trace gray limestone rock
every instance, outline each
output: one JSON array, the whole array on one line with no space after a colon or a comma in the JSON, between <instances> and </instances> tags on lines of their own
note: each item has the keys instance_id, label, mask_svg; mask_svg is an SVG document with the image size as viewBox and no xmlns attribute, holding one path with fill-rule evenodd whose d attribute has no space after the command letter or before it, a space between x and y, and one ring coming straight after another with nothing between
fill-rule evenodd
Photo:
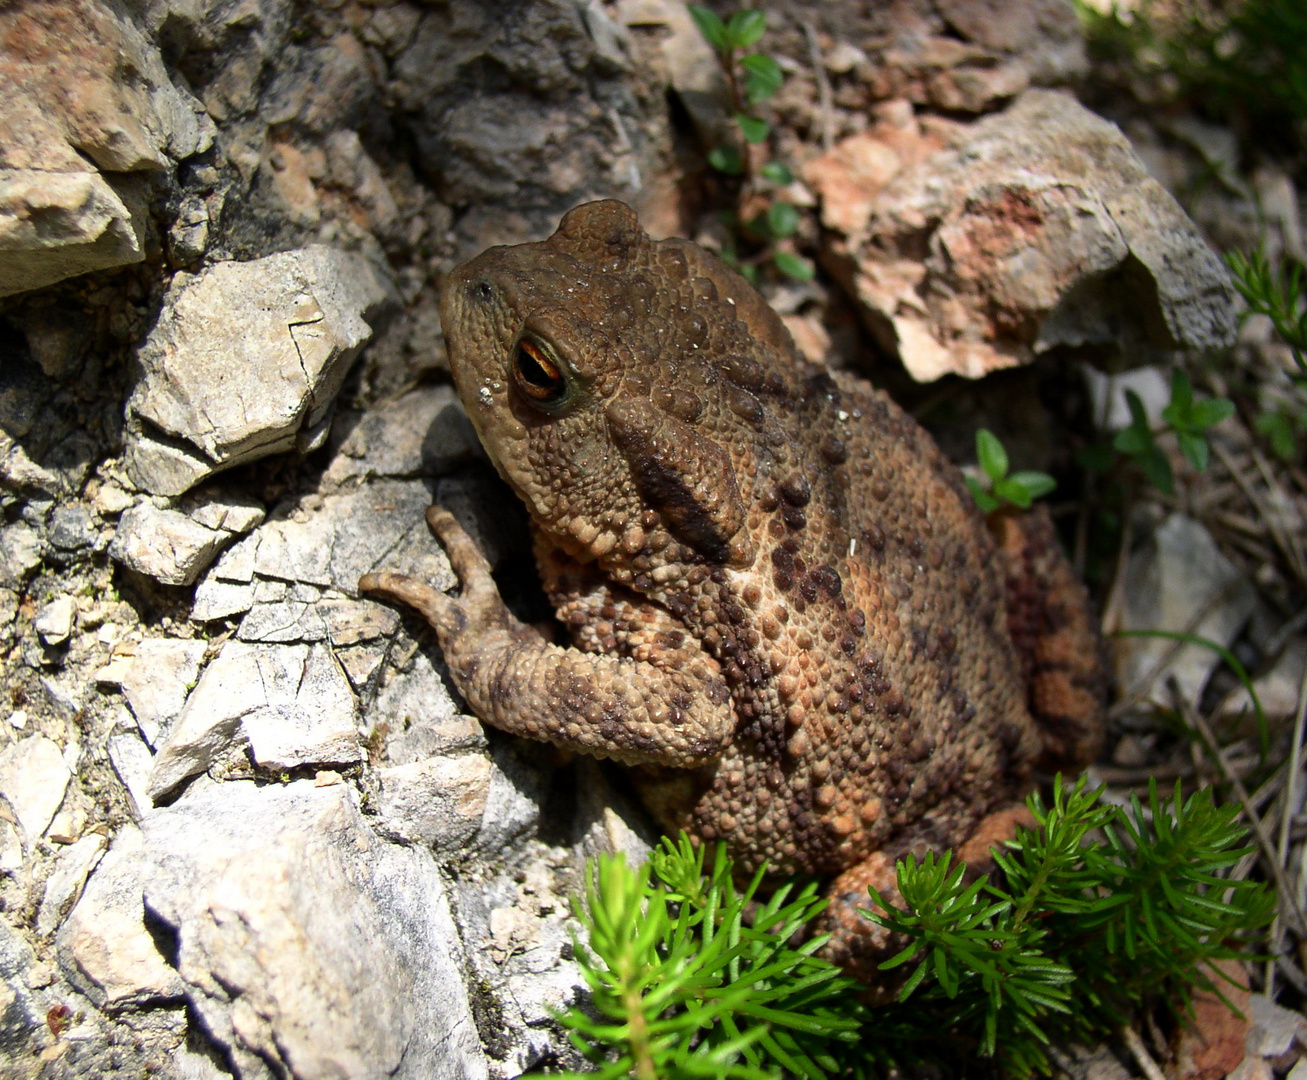
<instances>
[{"instance_id":1,"label":"gray limestone rock","mask_svg":"<svg viewBox=\"0 0 1307 1080\"><path fill-rule=\"evenodd\" d=\"M482 752L440 755L409 763L378 768L377 775L380 787L375 806L382 835L449 853L460 850L478 831L487 805L492 767L488 756Z\"/></svg>"},{"instance_id":2,"label":"gray limestone rock","mask_svg":"<svg viewBox=\"0 0 1307 1080\"><path fill-rule=\"evenodd\" d=\"M145 904L177 936L176 964L190 1002L242 1078L269 1076L267 1069L302 1080L384 1076L402 1080L475 1080L488 1074L462 980L462 951L443 880L427 852L380 842L368 828L345 785L316 787L310 782L260 787L246 781L210 786L148 816L144 824L150 870L145 887Z\"/></svg>"},{"instance_id":3,"label":"gray limestone rock","mask_svg":"<svg viewBox=\"0 0 1307 1080\"><path fill-rule=\"evenodd\" d=\"M131 655L120 655L95 674L99 684L119 687L125 697L143 737L152 746L181 711L189 691L196 683L207 646L206 641L195 639L147 638L136 645Z\"/></svg>"},{"instance_id":4,"label":"gray limestone rock","mask_svg":"<svg viewBox=\"0 0 1307 1080\"><path fill-rule=\"evenodd\" d=\"M37 933L44 937L52 935L79 895L88 876L100 860L106 846L105 837L98 833L90 833L60 851L55 869L46 881L42 899L37 915L36 926Z\"/></svg>"},{"instance_id":5,"label":"gray limestone rock","mask_svg":"<svg viewBox=\"0 0 1307 1080\"><path fill-rule=\"evenodd\" d=\"M247 749L257 765L271 770L355 762L363 758L355 726L355 701L348 680L326 646L254 644L231 640L205 670L171 730L158 749L148 786L149 794L156 802L191 777Z\"/></svg>"},{"instance_id":6,"label":"gray limestone rock","mask_svg":"<svg viewBox=\"0 0 1307 1080\"><path fill-rule=\"evenodd\" d=\"M142 234L146 212L145 186L131 173L162 171L212 144L214 125L195 100L171 82L158 47L137 28L119 5L95 0L47 0L39 5L12 5L0 13L0 39L25 43L0 53L0 296L33 289L85 272L141 261L144 256Z\"/></svg>"},{"instance_id":7,"label":"gray limestone rock","mask_svg":"<svg viewBox=\"0 0 1307 1080\"><path fill-rule=\"evenodd\" d=\"M176 999L182 993L182 981L159 950L158 944L146 925L142 896L144 884L153 868L146 861L144 836L135 825L123 827L87 882L80 899L59 930L55 943L60 967L71 983L100 1007L112 1009L162 999Z\"/></svg>"},{"instance_id":8,"label":"gray limestone rock","mask_svg":"<svg viewBox=\"0 0 1307 1080\"><path fill-rule=\"evenodd\" d=\"M4 921L0 919L0 1060L18 1061L27 1049L29 1039L42 1022L27 983L28 973L34 962L33 953L26 943Z\"/></svg>"},{"instance_id":9,"label":"gray limestone rock","mask_svg":"<svg viewBox=\"0 0 1307 1080\"><path fill-rule=\"evenodd\" d=\"M123 513L109 549L111 557L132 569L171 585L188 585L194 582L230 538L231 534L208 528L179 511L160 509L145 500Z\"/></svg>"},{"instance_id":10,"label":"gray limestone rock","mask_svg":"<svg viewBox=\"0 0 1307 1080\"><path fill-rule=\"evenodd\" d=\"M165 300L164 310L139 356L144 375L130 399L127 469L134 482L155 494L178 495L218 470L296 448L305 451L326 434L326 422L343 377L395 295L387 273L370 260L345 251L316 245L246 262L219 262L194 275L177 273Z\"/></svg>"}]
</instances>

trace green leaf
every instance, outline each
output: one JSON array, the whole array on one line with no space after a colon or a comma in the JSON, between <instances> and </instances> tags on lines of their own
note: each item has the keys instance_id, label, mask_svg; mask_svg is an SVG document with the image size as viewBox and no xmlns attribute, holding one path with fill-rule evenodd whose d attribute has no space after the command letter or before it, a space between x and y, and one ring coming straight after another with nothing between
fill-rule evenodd
<instances>
[{"instance_id":1,"label":"green leaf","mask_svg":"<svg viewBox=\"0 0 1307 1080\"><path fill-rule=\"evenodd\" d=\"M762 177L778 185L786 186L794 182L794 175L788 166L780 162L767 162L759 171Z\"/></svg>"},{"instance_id":2,"label":"green leaf","mask_svg":"<svg viewBox=\"0 0 1307 1080\"><path fill-rule=\"evenodd\" d=\"M765 120L745 114L737 113L735 119L746 141L752 144L760 144L766 140L770 132L770 126Z\"/></svg>"},{"instance_id":3,"label":"green leaf","mask_svg":"<svg viewBox=\"0 0 1307 1080\"><path fill-rule=\"evenodd\" d=\"M775 251L772 256L775 266L786 276L797 281L804 282L812 280L815 275L815 269L812 263L797 255L784 251Z\"/></svg>"},{"instance_id":4,"label":"green leaf","mask_svg":"<svg viewBox=\"0 0 1307 1080\"><path fill-rule=\"evenodd\" d=\"M724 174L732 176L740 175L743 171L743 159L739 149L729 145L715 147L708 153L708 162L711 167Z\"/></svg>"},{"instance_id":5,"label":"green leaf","mask_svg":"<svg viewBox=\"0 0 1307 1080\"><path fill-rule=\"evenodd\" d=\"M1294 425L1285 411L1265 411L1254 418L1254 429L1267 438L1273 452L1281 461L1290 462L1296 458L1298 448Z\"/></svg>"},{"instance_id":6,"label":"green leaf","mask_svg":"<svg viewBox=\"0 0 1307 1080\"><path fill-rule=\"evenodd\" d=\"M778 238L788 237L796 231L800 222L800 216L798 210L791 204L778 200L769 207L767 214L767 221L769 230L772 236Z\"/></svg>"},{"instance_id":7,"label":"green leaf","mask_svg":"<svg viewBox=\"0 0 1307 1080\"><path fill-rule=\"evenodd\" d=\"M1205 435L1186 431L1177 431L1177 440L1181 451L1198 472L1204 472L1207 466L1209 457L1209 447Z\"/></svg>"},{"instance_id":8,"label":"green leaf","mask_svg":"<svg viewBox=\"0 0 1307 1080\"><path fill-rule=\"evenodd\" d=\"M987 514L997 510L1001 504L999 500L982 487L978 481L973 476L964 476L964 480L975 501L981 510Z\"/></svg>"},{"instance_id":9,"label":"green leaf","mask_svg":"<svg viewBox=\"0 0 1307 1080\"><path fill-rule=\"evenodd\" d=\"M729 48L729 44L726 25L716 13L700 5L689 5L689 11L696 25L705 39L716 49L720 52L725 52Z\"/></svg>"},{"instance_id":10,"label":"green leaf","mask_svg":"<svg viewBox=\"0 0 1307 1080\"><path fill-rule=\"evenodd\" d=\"M975 438L977 457L983 471L993 482L1007 476L1009 465L1007 453L1000 440L987 429L982 428L977 430Z\"/></svg>"},{"instance_id":11,"label":"green leaf","mask_svg":"<svg viewBox=\"0 0 1307 1080\"><path fill-rule=\"evenodd\" d=\"M1211 398L1197 402L1193 407L1190 419L1191 425L1200 430L1205 430L1218 424L1232 416L1236 410L1235 403L1227 399Z\"/></svg>"},{"instance_id":12,"label":"green leaf","mask_svg":"<svg viewBox=\"0 0 1307 1080\"><path fill-rule=\"evenodd\" d=\"M1036 471L1018 471L1007 478L1012 482L1018 484L1025 488L1032 500L1043 497L1056 489L1056 481L1050 476L1044 473Z\"/></svg>"},{"instance_id":13,"label":"green leaf","mask_svg":"<svg viewBox=\"0 0 1307 1080\"><path fill-rule=\"evenodd\" d=\"M727 24L727 39L731 48L744 49L753 45L764 35L766 27L766 17L763 11L754 9L735 12Z\"/></svg>"},{"instance_id":14,"label":"green leaf","mask_svg":"<svg viewBox=\"0 0 1307 1080\"><path fill-rule=\"evenodd\" d=\"M753 54L742 59L741 64L745 72L745 84L746 98L750 105L757 105L771 98L780 88L784 79L783 73L779 65L772 57L762 54Z\"/></svg>"},{"instance_id":15,"label":"green leaf","mask_svg":"<svg viewBox=\"0 0 1307 1080\"><path fill-rule=\"evenodd\" d=\"M1032 502L1032 496L1027 489L1012 478L1001 478L994 481L993 488L994 494L1003 500L1021 509L1028 509Z\"/></svg>"}]
</instances>

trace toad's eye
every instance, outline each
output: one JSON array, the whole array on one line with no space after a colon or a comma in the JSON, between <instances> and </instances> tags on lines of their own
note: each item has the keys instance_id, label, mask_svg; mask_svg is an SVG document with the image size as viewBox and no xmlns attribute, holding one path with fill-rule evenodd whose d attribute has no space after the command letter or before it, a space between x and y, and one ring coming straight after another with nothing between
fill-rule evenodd
<instances>
[{"instance_id":1,"label":"toad's eye","mask_svg":"<svg viewBox=\"0 0 1307 1080\"><path fill-rule=\"evenodd\" d=\"M524 336L515 347L513 369L517 384L524 394L537 403L548 405L560 403L567 394L567 383L559 364L555 362L544 343Z\"/></svg>"}]
</instances>

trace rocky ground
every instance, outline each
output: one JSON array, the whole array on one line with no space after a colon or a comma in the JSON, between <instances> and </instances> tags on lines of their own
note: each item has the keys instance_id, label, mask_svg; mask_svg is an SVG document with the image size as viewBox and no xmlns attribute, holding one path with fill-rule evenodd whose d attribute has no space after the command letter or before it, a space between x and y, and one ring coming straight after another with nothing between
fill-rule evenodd
<instances>
[{"instance_id":1,"label":"rocky ground","mask_svg":"<svg viewBox=\"0 0 1307 1080\"><path fill-rule=\"evenodd\" d=\"M717 214L736 194L705 162L728 117L720 68L679 0L518 1L46 0L0 7L0 665L8 697L0 702L0 1077L506 1077L576 1059L549 1013L578 995L568 904L587 854L645 850L648 826L606 770L484 731L449 690L432 637L413 619L357 595L358 576L383 567L455 584L421 516L432 499L452 508L476 535L521 613L544 616L522 514L487 464L446 376L436 299L443 273L488 245L543 237L576 202L613 195L635 204L651 232L729 242ZM1230 130L1146 107L1093 81L1075 11L1063 0L906 0L878 6L843 0L774 10L765 44L788 78L766 110L775 127L769 153L794 169L780 193L803 212L788 248L818 263L816 282L763 281L803 349L896 388L964 462L977 424L997 430L1020 465L1070 476L1076 447L1128 422L1121 388L1134 387L1154 417L1168 401L1166 368L1182 359L1206 393L1290 395L1285 351L1257 319L1238 327L1234 289L1210 245L1303 252L1293 175L1268 156L1241 170ZM1192 631L1235 648L1255 672L1281 748L1307 666L1302 527L1307 478L1267 454L1242 413L1215 433L1212 468L1200 477L1174 456L1178 494L1137 491L1109 548L1097 543L1094 491L1053 506L1101 598L1106 626ZM1234 717L1220 769L1251 777L1256 757L1237 729L1243 694L1205 649L1135 641L1120 647L1112 751L1097 773L1122 793L1154 776L1208 777L1219 768L1157 722L1175 692L1215 723ZM1254 996L1247 1022L1209 1021L1224 1055L1170 1068L1191 1078L1301 1076L1302 1016ZM1250 796L1273 834L1290 807L1282 855L1296 876L1301 787L1284 769ZM1066 1067L1104 1080L1144 1068L1120 1046ZM1307 986L1291 951L1277 976L1295 1005ZM1226 368L1196 358L1235 345ZM1121 128L1077 102L1087 93Z\"/></svg>"}]
</instances>

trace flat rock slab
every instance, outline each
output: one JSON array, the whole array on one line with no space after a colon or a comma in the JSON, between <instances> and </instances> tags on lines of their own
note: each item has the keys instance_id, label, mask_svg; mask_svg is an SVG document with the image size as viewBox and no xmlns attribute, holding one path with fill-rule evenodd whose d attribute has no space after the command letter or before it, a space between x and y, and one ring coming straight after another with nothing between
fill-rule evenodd
<instances>
[{"instance_id":1,"label":"flat rock slab","mask_svg":"<svg viewBox=\"0 0 1307 1080\"><path fill-rule=\"evenodd\" d=\"M185 995L242 1078L274 1074L309 1080L349 1077L406 1080L475 1080L488 1074L463 982L461 946L442 879L429 853L380 841L366 825L347 786L316 787L308 781L262 787L246 781L212 785L148 816L144 824L149 869L144 894L147 909L176 933L176 968L185 984Z\"/></svg>"},{"instance_id":2,"label":"flat rock slab","mask_svg":"<svg viewBox=\"0 0 1307 1080\"><path fill-rule=\"evenodd\" d=\"M1233 288L1225 269L1173 198L1147 172L1118 127L1094 115L1065 93L1030 89L1005 111L968 125L939 120L922 127L910 111L846 141L805 168L806 179L823 195L823 222L848 238L832 247L830 263L864 307L864 318L883 346L900 357L914 378L927 382L950 372L970 377L1023 363L1055 345L1082 346L1108 354L1131 349L1206 349L1230 344L1236 331Z\"/></svg>"},{"instance_id":3,"label":"flat rock slab","mask_svg":"<svg viewBox=\"0 0 1307 1080\"><path fill-rule=\"evenodd\" d=\"M149 796L156 801L176 790L185 780L246 749L256 764L271 771L311 765L345 764L363 760L355 724L356 704L348 680L326 646L259 644L230 641L205 670L172 729L159 748L147 786Z\"/></svg>"},{"instance_id":4,"label":"flat rock slab","mask_svg":"<svg viewBox=\"0 0 1307 1080\"><path fill-rule=\"evenodd\" d=\"M332 403L348 368L372 334L372 325L393 301L393 287L386 272L365 257L319 244L246 262L219 262L196 274L176 273L166 296L163 311L138 357L144 374L130 400L126 466L134 482L153 494L178 495L218 470L293 448L305 453L323 442Z\"/></svg>"}]
</instances>

